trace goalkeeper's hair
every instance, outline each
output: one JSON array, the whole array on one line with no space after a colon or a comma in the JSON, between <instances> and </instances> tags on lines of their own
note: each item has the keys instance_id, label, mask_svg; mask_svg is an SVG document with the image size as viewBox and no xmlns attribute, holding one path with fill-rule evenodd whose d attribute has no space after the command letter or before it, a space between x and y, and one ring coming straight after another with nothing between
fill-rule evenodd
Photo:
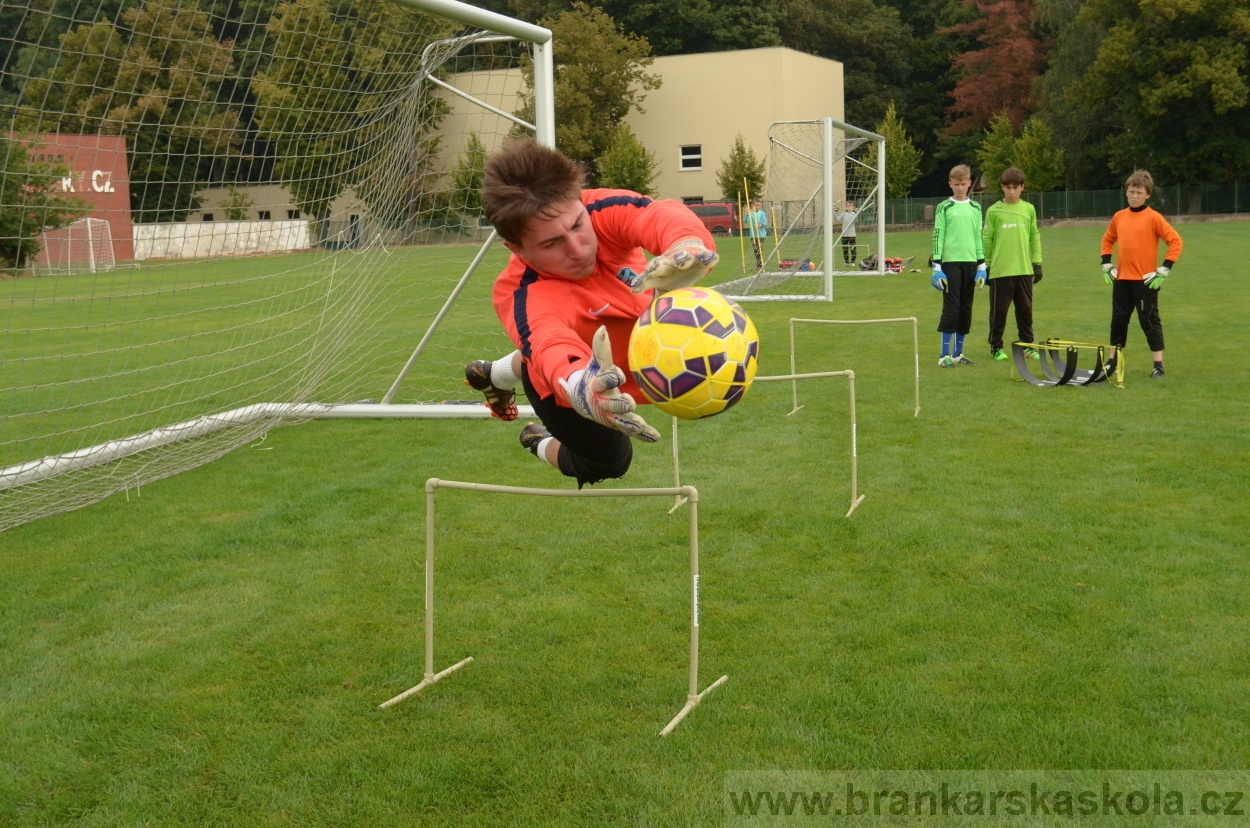
<instances>
[{"instance_id":1,"label":"goalkeeper's hair","mask_svg":"<svg viewBox=\"0 0 1250 828\"><path fill-rule=\"evenodd\" d=\"M971 180L971 171L968 165L961 164L952 168L949 175L949 180L954 181L967 180Z\"/></svg>"},{"instance_id":2,"label":"goalkeeper's hair","mask_svg":"<svg viewBox=\"0 0 1250 828\"><path fill-rule=\"evenodd\" d=\"M1004 184L1009 184L1022 187L1024 186L1024 173L1015 167L1008 167L998 179L999 183Z\"/></svg>"},{"instance_id":3,"label":"goalkeeper's hair","mask_svg":"<svg viewBox=\"0 0 1250 828\"><path fill-rule=\"evenodd\" d=\"M485 163L482 191L482 208L487 219L503 239L518 245L530 219L536 216L551 216L559 204L579 198L585 183L585 172L581 166L557 150L542 146L530 139L511 140Z\"/></svg>"},{"instance_id":4,"label":"goalkeeper's hair","mask_svg":"<svg viewBox=\"0 0 1250 828\"><path fill-rule=\"evenodd\" d=\"M1135 186L1142 187L1150 195L1153 191L1154 183L1151 174L1145 170L1135 170L1128 178L1125 183L1125 189Z\"/></svg>"}]
</instances>

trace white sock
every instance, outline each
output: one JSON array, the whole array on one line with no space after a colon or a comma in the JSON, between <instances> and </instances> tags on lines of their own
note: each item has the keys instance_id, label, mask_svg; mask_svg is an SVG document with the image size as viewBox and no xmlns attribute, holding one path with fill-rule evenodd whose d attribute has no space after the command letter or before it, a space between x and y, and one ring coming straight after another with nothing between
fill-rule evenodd
<instances>
[{"instance_id":1,"label":"white sock","mask_svg":"<svg viewBox=\"0 0 1250 828\"><path fill-rule=\"evenodd\" d=\"M497 388L508 390L515 389L521 380L512 370L512 360L517 351L515 351L500 359L494 360L491 364L490 381Z\"/></svg>"},{"instance_id":2,"label":"white sock","mask_svg":"<svg viewBox=\"0 0 1250 828\"><path fill-rule=\"evenodd\" d=\"M545 438L538 444L537 453L540 458L548 462L549 464L558 469L558 462L547 460L547 451L549 444L554 440L554 436Z\"/></svg>"}]
</instances>

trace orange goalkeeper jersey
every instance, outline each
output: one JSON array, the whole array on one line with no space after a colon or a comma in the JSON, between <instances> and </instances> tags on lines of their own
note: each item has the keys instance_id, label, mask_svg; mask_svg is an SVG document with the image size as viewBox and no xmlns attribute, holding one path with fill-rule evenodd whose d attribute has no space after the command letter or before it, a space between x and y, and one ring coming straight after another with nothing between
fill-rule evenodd
<instances>
[{"instance_id":1,"label":"orange goalkeeper jersey","mask_svg":"<svg viewBox=\"0 0 1250 828\"><path fill-rule=\"evenodd\" d=\"M558 405L571 407L560 381L588 365L594 332L603 324L608 330L615 364L625 372L626 381L621 390L632 395L637 403L649 402L632 379L627 357L629 340L638 317L651 301L653 290L635 294L619 275L625 268L641 274L647 263L643 250L659 255L682 239L697 238L709 249L714 249L711 236L698 217L680 202L654 199L629 191L591 188L580 194L598 240L597 262L592 276L576 281L550 277L535 270L514 253L493 286L493 300L496 313L527 364L532 384L542 398L554 394Z\"/></svg>"},{"instance_id":2,"label":"orange goalkeeper jersey","mask_svg":"<svg viewBox=\"0 0 1250 828\"><path fill-rule=\"evenodd\" d=\"M1156 270L1158 263L1158 242L1163 239L1167 244L1166 260L1175 263L1179 258L1182 248L1182 241L1180 236L1161 214L1149 207L1145 207L1137 212L1128 207L1115 213L1102 239L1101 254L1105 257L1110 256L1118 242L1119 248L1118 265L1118 280L1142 280L1144 275Z\"/></svg>"}]
</instances>

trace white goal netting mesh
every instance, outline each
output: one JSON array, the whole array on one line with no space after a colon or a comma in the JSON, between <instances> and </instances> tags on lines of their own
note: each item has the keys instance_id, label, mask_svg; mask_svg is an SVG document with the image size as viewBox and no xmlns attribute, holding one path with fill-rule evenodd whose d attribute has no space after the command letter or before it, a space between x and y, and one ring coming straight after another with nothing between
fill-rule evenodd
<instances>
[{"instance_id":1,"label":"white goal netting mesh","mask_svg":"<svg viewBox=\"0 0 1250 828\"><path fill-rule=\"evenodd\" d=\"M877 232L877 142L839 129L836 121L775 122L769 129L769 163L762 207L768 216L769 237L762 244L762 265L757 265L751 254L746 257L747 274L718 286L720 291L744 299L830 299L828 275L876 272ZM826 220L824 130L832 131L832 228ZM832 261L826 261L826 238L832 239ZM863 264L869 256L875 256L866 268Z\"/></svg>"},{"instance_id":2,"label":"white goal netting mesh","mask_svg":"<svg viewBox=\"0 0 1250 828\"><path fill-rule=\"evenodd\" d=\"M487 237L478 196L483 160L517 125L502 114L523 109L522 66L531 46L377 0L299 0L247 3L146 0L125 3L0 1L0 57L7 61L0 94L5 120L0 142L0 530L197 466L248 442L281 422L305 419L324 405L383 399ZM479 277L468 281L390 403L445 403L473 397L463 385L463 362L512 350L491 308L488 292L507 252L497 245L486 254ZM458 89L498 110L487 109L446 88Z\"/></svg>"}]
</instances>

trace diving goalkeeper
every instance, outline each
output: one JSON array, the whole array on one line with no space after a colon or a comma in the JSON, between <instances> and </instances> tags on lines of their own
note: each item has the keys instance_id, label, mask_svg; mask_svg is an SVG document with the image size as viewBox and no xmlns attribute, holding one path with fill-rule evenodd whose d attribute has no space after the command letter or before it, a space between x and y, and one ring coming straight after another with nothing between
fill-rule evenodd
<instances>
[{"instance_id":1,"label":"diving goalkeeper","mask_svg":"<svg viewBox=\"0 0 1250 828\"><path fill-rule=\"evenodd\" d=\"M482 203L484 213L512 255L493 287L495 311L517 350L499 360L470 362L465 368L466 383L484 393L493 415L504 420L516 419L515 388L520 384L542 422L523 428L519 440L524 447L583 486L626 474L632 459L631 437L654 443L661 435L635 411L635 399L644 399L628 372L627 347L635 322L651 300L651 292L693 285L719 261L709 232L687 206L675 201L660 201L626 190L585 189L583 168L562 154L529 140L512 141L485 163ZM649 263L643 250L656 256Z\"/></svg>"}]
</instances>

